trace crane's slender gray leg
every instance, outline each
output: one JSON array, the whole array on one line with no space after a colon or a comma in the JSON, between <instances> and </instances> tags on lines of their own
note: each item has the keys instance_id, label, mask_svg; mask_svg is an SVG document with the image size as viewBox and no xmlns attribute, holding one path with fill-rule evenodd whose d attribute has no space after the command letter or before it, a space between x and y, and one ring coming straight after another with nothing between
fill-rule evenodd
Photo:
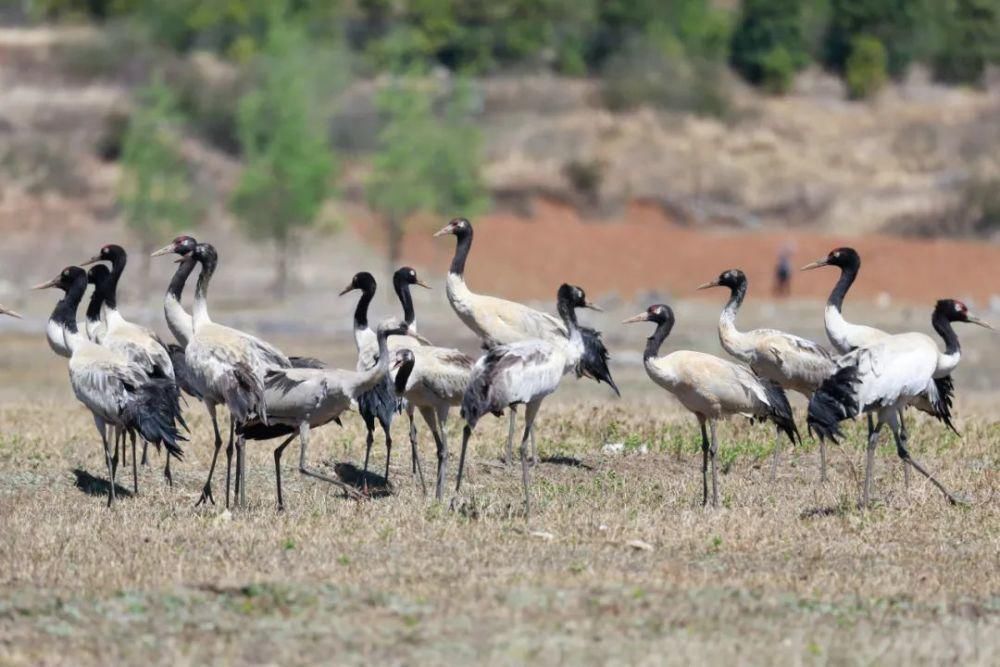
<instances>
[{"instance_id":1,"label":"crane's slender gray leg","mask_svg":"<svg viewBox=\"0 0 1000 667\"><path fill-rule=\"evenodd\" d=\"M386 459L384 479L387 486L389 485L389 470L392 446L391 427L391 423L380 420L380 424L385 436L385 442L387 455Z\"/></svg>"},{"instance_id":2,"label":"crane's slender gray leg","mask_svg":"<svg viewBox=\"0 0 1000 667\"><path fill-rule=\"evenodd\" d=\"M508 438L505 453L504 462L505 466L509 466L512 464L513 452L513 443L516 426L516 406L510 406Z\"/></svg>"},{"instance_id":3,"label":"crane's slender gray leg","mask_svg":"<svg viewBox=\"0 0 1000 667\"><path fill-rule=\"evenodd\" d=\"M820 463L820 482L823 483L827 481L827 453L825 440L821 438L819 443Z\"/></svg>"},{"instance_id":4,"label":"crane's slender gray leg","mask_svg":"<svg viewBox=\"0 0 1000 667\"><path fill-rule=\"evenodd\" d=\"M903 416L903 411L901 408L898 413L898 417L900 429L900 434L899 436L903 444L903 448L908 450L907 446L908 442L908 434ZM910 466L903 460L904 480L904 488L908 491L910 484Z\"/></svg>"},{"instance_id":5,"label":"crane's slender gray leg","mask_svg":"<svg viewBox=\"0 0 1000 667\"><path fill-rule=\"evenodd\" d=\"M772 463L770 477L770 481L775 481L776 480L778 464L782 445L780 429L776 429L776 438L775 447L772 459Z\"/></svg>"},{"instance_id":6,"label":"crane's slender gray leg","mask_svg":"<svg viewBox=\"0 0 1000 667\"><path fill-rule=\"evenodd\" d=\"M166 454L165 458L164 475L169 487L172 487L171 459L170 454L165 452Z\"/></svg>"},{"instance_id":7,"label":"crane's slender gray leg","mask_svg":"<svg viewBox=\"0 0 1000 667\"><path fill-rule=\"evenodd\" d=\"M710 451L711 459L712 489L712 502L714 508L718 508L718 489L717 466L717 454L718 446L716 434L716 422L713 418L709 423L711 439Z\"/></svg>"},{"instance_id":8,"label":"crane's slender gray leg","mask_svg":"<svg viewBox=\"0 0 1000 667\"><path fill-rule=\"evenodd\" d=\"M363 469L362 487L365 494L368 494L368 471L371 451L374 439L374 421L369 425L367 425L366 442L366 448L365 459Z\"/></svg>"},{"instance_id":9,"label":"crane's slender gray leg","mask_svg":"<svg viewBox=\"0 0 1000 667\"><path fill-rule=\"evenodd\" d=\"M341 489L351 498L359 499L363 496L357 490L340 480L309 469L306 464L306 454L308 445L309 433L309 426L307 422L303 422L300 426L299 431L301 445L300 450L299 471L301 474L325 481L334 485Z\"/></svg>"},{"instance_id":10,"label":"crane's slender gray leg","mask_svg":"<svg viewBox=\"0 0 1000 667\"><path fill-rule=\"evenodd\" d=\"M533 427L530 433L531 447L532 447L531 462L534 466L540 462L538 452L535 435L535 430Z\"/></svg>"},{"instance_id":11,"label":"crane's slender gray leg","mask_svg":"<svg viewBox=\"0 0 1000 667\"><path fill-rule=\"evenodd\" d=\"M293 432L274 450L274 456L277 496L278 510L279 512L284 510L282 490L280 460L284 450L297 435Z\"/></svg>"},{"instance_id":12,"label":"crane's slender gray leg","mask_svg":"<svg viewBox=\"0 0 1000 667\"><path fill-rule=\"evenodd\" d=\"M437 449L437 472L435 496L438 501L443 499L444 487L446 476L448 456L447 445L442 433L443 429L438 422L437 416L433 408L421 406L420 410L432 433Z\"/></svg>"},{"instance_id":13,"label":"crane's slender gray leg","mask_svg":"<svg viewBox=\"0 0 1000 667\"><path fill-rule=\"evenodd\" d=\"M862 501L862 507L865 508L869 507L871 495L871 486L874 462L874 457L878 441L878 436L883 424L882 415L879 415L879 420L875 425L868 439L866 455L866 465Z\"/></svg>"},{"instance_id":14,"label":"crane's slender gray leg","mask_svg":"<svg viewBox=\"0 0 1000 667\"><path fill-rule=\"evenodd\" d=\"M111 480L113 485L116 480L117 470L119 459L119 441L124 439L124 434L121 428L113 425L109 427L114 437L114 448L111 460Z\"/></svg>"},{"instance_id":15,"label":"crane's slender gray leg","mask_svg":"<svg viewBox=\"0 0 1000 667\"><path fill-rule=\"evenodd\" d=\"M206 402L206 407L210 416L215 436L214 451L210 468L207 479L199 499L196 503L196 507L202 505L206 500L215 506L211 485L217 461L222 445L222 437L218 425L216 407L215 403Z\"/></svg>"},{"instance_id":16,"label":"crane's slender gray leg","mask_svg":"<svg viewBox=\"0 0 1000 667\"><path fill-rule=\"evenodd\" d=\"M943 493L946 499L953 505L960 504L965 504L965 502L957 497L952 493L940 482L934 477L920 464L916 460L912 459L906 447L906 442L900 437L900 426L892 419L890 426L894 436L897 448L897 453L903 462L912 466L915 470L923 475Z\"/></svg>"},{"instance_id":17,"label":"crane's slender gray leg","mask_svg":"<svg viewBox=\"0 0 1000 667\"><path fill-rule=\"evenodd\" d=\"M466 459L467 446L473 430L471 426L467 423L463 429L463 435L456 485L456 494L460 492L464 467Z\"/></svg>"},{"instance_id":18,"label":"crane's slender gray leg","mask_svg":"<svg viewBox=\"0 0 1000 667\"><path fill-rule=\"evenodd\" d=\"M238 482L239 506L245 509L247 504L245 490L247 485L246 480L246 440L242 435L237 438L238 466L239 473Z\"/></svg>"},{"instance_id":19,"label":"crane's slender gray leg","mask_svg":"<svg viewBox=\"0 0 1000 667\"><path fill-rule=\"evenodd\" d=\"M131 438L132 460L134 491L135 495L139 494L138 480L137 475L136 452L136 436L135 431L130 434ZM167 460L169 465L169 454Z\"/></svg>"},{"instance_id":20,"label":"crane's slender gray leg","mask_svg":"<svg viewBox=\"0 0 1000 667\"><path fill-rule=\"evenodd\" d=\"M234 440L235 418L230 414L230 434L226 449L227 466L226 471L226 508L230 508L230 491L232 487L231 481L234 449ZM235 502L235 490L233 493Z\"/></svg>"},{"instance_id":21,"label":"crane's slender gray leg","mask_svg":"<svg viewBox=\"0 0 1000 667\"><path fill-rule=\"evenodd\" d=\"M534 422L541 404L541 399L537 399L527 404L525 411L525 428L520 447L520 452L525 499L525 516L527 520L530 515L530 477L528 459L528 452L530 437Z\"/></svg>"},{"instance_id":22,"label":"crane's slender gray leg","mask_svg":"<svg viewBox=\"0 0 1000 667\"><path fill-rule=\"evenodd\" d=\"M421 486L422 493L426 495L426 490L419 456L418 447L417 430L415 418L415 407L412 403L408 403L407 407L407 411L409 422L409 434L411 446L411 474L418 476Z\"/></svg>"},{"instance_id":23,"label":"crane's slender gray leg","mask_svg":"<svg viewBox=\"0 0 1000 667\"><path fill-rule=\"evenodd\" d=\"M708 465L710 444L706 428L706 421L705 417L698 415L699 422L702 436L702 450L703 456L702 467L703 489L703 507L707 506L708 500Z\"/></svg>"},{"instance_id":24,"label":"crane's slender gray leg","mask_svg":"<svg viewBox=\"0 0 1000 667\"><path fill-rule=\"evenodd\" d=\"M112 467L111 452L108 440L107 427L104 421L100 418L94 415L94 419L95 425L100 435L102 440L108 474L110 478L109 483L109 492L107 506L111 507L115 499L115 485Z\"/></svg>"},{"instance_id":25,"label":"crane's slender gray leg","mask_svg":"<svg viewBox=\"0 0 1000 667\"><path fill-rule=\"evenodd\" d=\"M148 466L148 443L144 440L142 451L141 466Z\"/></svg>"},{"instance_id":26,"label":"crane's slender gray leg","mask_svg":"<svg viewBox=\"0 0 1000 667\"><path fill-rule=\"evenodd\" d=\"M447 469L447 460L449 453L449 448L446 427L449 410L449 406L445 405L438 408L436 421L438 433L443 444L443 450L446 456L445 465ZM438 500L443 500L443 483L441 491L438 495ZM445 481L444 476L442 476L442 482Z\"/></svg>"}]
</instances>

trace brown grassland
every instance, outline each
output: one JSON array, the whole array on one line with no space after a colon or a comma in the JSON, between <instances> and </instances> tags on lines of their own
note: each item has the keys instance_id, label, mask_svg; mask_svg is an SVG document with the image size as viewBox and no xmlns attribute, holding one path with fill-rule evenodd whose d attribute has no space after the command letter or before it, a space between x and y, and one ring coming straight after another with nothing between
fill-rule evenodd
<instances>
[{"instance_id":1,"label":"brown grassland","mask_svg":"<svg viewBox=\"0 0 1000 667\"><path fill-rule=\"evenodd\" d=\"M484 419L473 443L471 473L457 512L426 499L410 474L404 417L396 422L391 494L358 503L296 472L297 445L285 455L286 512L276 512L271 444L251 444L247 510L193 507L210 458L207 419L195 404L190 411L193 439L169 489L160 476L161 457L140 472L140 495L104 507L105 476L90 416L68 394L60 360L51 360L25 395L5 394L0 420L0 664L390 663L394 664L519 663L654 664L691 662L793 664L992 663L1000 651L1000 501L997 497L1000 427L987 413L960 405L962 440L923 417L911 417L913 453L972 502L969 507L951 507L920 477L904 490L901 467L886 437L877 460L876 506L868 512L856 508L862 461L862 424L853 424L848 444L831 450L831 481L819 486L815 441L784 455L776 483L768 480L774 430L735 419L719 427L722 508L702 510L696 423L656 392L647 392L638 368L623 371L627 400L613 402L579 383L544 407L537 424L541 463L533 469L534 513L527 523L522 515L520 475L498 464L506 420ZM351 415L343 427L316 431L309 457L314 467L348 473L363 457L363 425ZM457 461L458 419L452 418L449 497ZM426 429L421 428L422 460L428 475L435 462ZM29 371L23 359L7 369L16 383ZM374 470L384 466L384 449L376 441ZM623 442L623 453L603 453L606 442ZM216 499L223 500L223 476L216 475ZM131 487L130 464L118 484Z\"/></svg>"}]
</instances>

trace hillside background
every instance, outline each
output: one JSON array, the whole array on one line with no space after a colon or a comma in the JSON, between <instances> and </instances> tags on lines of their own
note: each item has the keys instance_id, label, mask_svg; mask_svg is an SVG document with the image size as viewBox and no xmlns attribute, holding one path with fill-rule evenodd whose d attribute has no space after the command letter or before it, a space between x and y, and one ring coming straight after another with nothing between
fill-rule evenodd
<instances>
[{"instance_id":1,"label":"hillside background","mask_svg":"<svg viewBox=\"0 0 1000 667\"><path fill-rule=\"evenodd\" d=\"M734 265L749 271L755 298L766 299L778 251L787 249L796 268L844 242L862 249L866 264L854 298L877 307L926 304L941 296L968 298L981 308L1000 308L1000 275L1000 0L499 0L487 3L452 0L176 0L7 0L0 7L0 222L5 236L0 299L34 313L23 287L115 240L134 250L128 290L152 320L171 265L148 264L144 256L183 229L218 245L223 258L216 298L221 307L294 309L327 300L360 268L387 276L387 267L409 262L428 275L444 273L453 244L429 235L457 214L478 225L469 278L482 290L546 302L562 280L576 281L609 302L692 297L693 286ZM794 279L792 296L824 298L833 276L805 274ZM335 304L329 317L341 317L348 304Z\"/></svg>"}]
</instances>

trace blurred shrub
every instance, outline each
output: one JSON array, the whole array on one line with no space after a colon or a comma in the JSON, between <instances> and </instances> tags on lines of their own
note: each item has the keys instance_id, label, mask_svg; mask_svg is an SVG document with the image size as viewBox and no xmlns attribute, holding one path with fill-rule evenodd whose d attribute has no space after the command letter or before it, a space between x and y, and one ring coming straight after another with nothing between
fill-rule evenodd
<instances>
[{"instance_id":1,"label":"blurred shrub","mask_svg":"<svg viewBox=\"0 0 1000 667\"><path fill-rule=\"evenodd\" d=\"M846 63L845 78L849 96L853 99L864 99L872 96L882 88L888 79L887 70L887 56L885 48L877 38L866 36L861 36L853 39L851 53Z\"/></svg>"},{"instance_id":2,"label":"blurred shrub","mask_svg":"<svg viewBox=\"0 0 1000 667\"><path fill-rule=\"evenodd\" d=\"M953 8L944 24L941 43L932 60L934 74L939 80L951 83L979 83L986 67L989 63L1000 63L1000 0L952 0Z\"/></svg>"},{"instance_id":3,"label":"blurred shrub","mask_svg":"<svg viewBox=\"0 0 1000 667\"><path fill-rule=\"evenodd\" d=\"M888 74L893 77L901 77L912 62L929 60L940 38L941 26L948 10L948 2L944 0L831 0L831 10L830 21L825 41L825 63L838 72L845 72L852 51L853 39L865 35L878 39L886 50Z\"/></svg>"},{"instance_id":4,"label":"blurred shrub","mask_svg":"<svg viewBox=\"0 0 1000 667\"><path fill-rule=\"evenodd\" d=\"M687 111L719 117L727 115L730 108L725 82L724 65L702 58L686 56L677 42L655 43L646 38L633 41L609 60L602 73L602 91L605 104L612 110L632 109L643 105L673 111Z\"/></svg>"},{"instance_id":5,"label":"blurred shrub","mask_svg":"<svg viewBox=\"0 0 1000 667\"><path fill-rule=\"evenodd\" d=\"M577 160L572 160L566 163L561 171L575 192L585 198L588 204L595 205L599 203L601 189L607 165L601 160L594 159L585 161Z\"/></svg>"},{"instance_id":6,"label":"blurred shrub","mask_svg":"<svg viewBox=\"0 0 1000 667\"><path fill-rule=\"evenodd\" d=\"M802 4L799 0L745 0L731 43L730 63L748 81L774 93L782 93L789 89L795 73L809 62L809 56L803 31L804 25L801 12Z\"/></svg>"}]
</instances>

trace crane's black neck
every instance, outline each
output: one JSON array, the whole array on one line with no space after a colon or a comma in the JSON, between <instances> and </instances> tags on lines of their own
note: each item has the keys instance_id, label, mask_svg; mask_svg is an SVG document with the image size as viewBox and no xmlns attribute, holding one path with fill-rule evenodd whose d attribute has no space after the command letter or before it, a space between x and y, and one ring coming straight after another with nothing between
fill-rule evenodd
<instances>
[{"instance_id":1,"label":"crane's black neck","mask_svg":"<svg viewBox=\"0 0 1000 667\"><path fill-rule=\"evenodd\" d=\"M578 323L575 309L568 298L561 295L557 301L557 312L567 328L568 333L571 334L578 329Z\"/></svg>"},{"instance_id":2,"label":"crane's black neck","mask_svg":"<svg viewBox=\"0 0 1000 667\"><path fill-rule=\"evenodd\" d=\"M409 378L411 376L415 363L415 358L411 355L403 361L403 363L398 367L396 376L394 382L394 386L397 396L401 396L405 393Z\"/></svg>"},{"instance_id":3,"label":"crane's black neck","mask_svg":"<svg viewBox=\"0 0 1000 667\"><path fill-rule=\"evenodd\" d=\"M932 325L936 332L941 336L945 343L945 354L952 355L961 352L959 340L957 335L953 328L952 323L942 310L936 309L933 314L932 319Z\"/></svg>"},{"instance_id":4,"label":"crane's black neck","mask_svg":"<svg viewBox=\"0 0 1000 667\"><path fill-rule=\"evenodd\" d=\"M111 264L111 272L109 277L106 281L106 286L104 290L104 302L110 310L117 310L117 291L119 280L125 268L127 261L127 254L123 251L116 254L109 260Z\"/></svg>"},{"instance_id":5,"label":"crane's black neck","mask_svg":"<svg viewBox=\"0 0 1000 667\"><path fill-rule=\"evenodd\" d=\"M177 268L169 283L167 293L175 298L176 300L180 301L187 281L197 262L192 258L188 257L184 257L178 264Z\"/></svg>"},{"instance_id":6,"label":"crane's black neck","mask_svg":"<svg viewBox=\"0 0 1000 667\"><path fill-rule=\"evenodd\" d=\"M842 310L844 300L848 291L856 279L860 267L852 264L841 268L841 274L828 299L827 304L834 307L838 312Z\"/></svg>"},{"instance_id":7,"label":"crane's black neck","mask_svg":"<svg viewBox=\"0 0 1000 667\"><path fill-rule=\"evenodd\" d=\"M86 317L88 321L93 322L100 320L102 303L105 303L106 297L107 284L109 279L107 278L94 284L94 290L91 296L86 312Z\"/></svg>"},{"instance_id":8,"label":"crane's black neck","mask_svg":"<svg viewBox=\"0 0 1000 667\"><path fill-rule=\"evenodd\" d=\"M198 254L198 259L201 264L201 270L196 285L196 298L203 300L207 300L207 294L210 282L217 266L218 260L217 254L213 249L204 251Z\"/></svg>"},{"instance_id":9,"label":"crane's black neck","mask_svg":"<svg viewBox=\"0 0 1000 667\"><path fill-rule=\"evenodd\" d=\"M83 273L82 276L74 281L66 291L65 296L57 302L50 319L58 324L67 331L73 334L77 333L77 327L76 314L87 287L87 277Z\"/></svg>"},{"instance_id":10,"label":"crane's black neck","mask_svg":"<svg viewBox=\"0 0 1000 667\"><path fill-rule=\"evenodd\" d=\"M362 292L361 296L357 304L354 315L354 325L356 330L368 328L368 312L370 304L374 297L376 290L376 285L366 285L361 288Z\"/></svg>"},{"instance_id":11,"label":"crane's black neck","mask_svg":"<svg viewBox=\"0 0 1000 667\"><path fill-rule=\"evenodd\" d=\"M404 315L403 322L408 325L412 325L415 321L415 313L410 288L410 284L404 279L398 276L393 276L393 283L394 289L402 306Z\"/></svg>"},{"instance_id":12,"label":"crane's black neck","mask_svg":"<svg viewBox=\"0 0 1000 667\"><path fill-rule=\"evenodd\" d=\"M473 240L473 231L471 226L465 225L464 227L456 231L455 235L457 240L455 253L450 267L449 272L460 277L464 276L466 262Z\"/></svg>"},{"instance_id":13,"label":"crane's black neck","mask_svg":"<svg viewBox=\"0 0 1000 667\"><path fill-rule=\"evenodd\" d=\"M663 343L670 333L674 324L673 318L660 321L653 334L647 338L647 342L644 354L644 360L646 360L657 357L660 349Z\"/></svg>"},{"instance_id":14,"label":"crane's black neck","mask_svg":"<svg viewBox=\"0 0 1000 667\"><path fill-rule=\"evenodd\" d=\"M740 280L735 286L731 287L731 293L730 298L725 307L724 312L729 314L730 318L735 318L736 314L744 301L748 288L746 280Z\"/></svg>"}]
</instances>

